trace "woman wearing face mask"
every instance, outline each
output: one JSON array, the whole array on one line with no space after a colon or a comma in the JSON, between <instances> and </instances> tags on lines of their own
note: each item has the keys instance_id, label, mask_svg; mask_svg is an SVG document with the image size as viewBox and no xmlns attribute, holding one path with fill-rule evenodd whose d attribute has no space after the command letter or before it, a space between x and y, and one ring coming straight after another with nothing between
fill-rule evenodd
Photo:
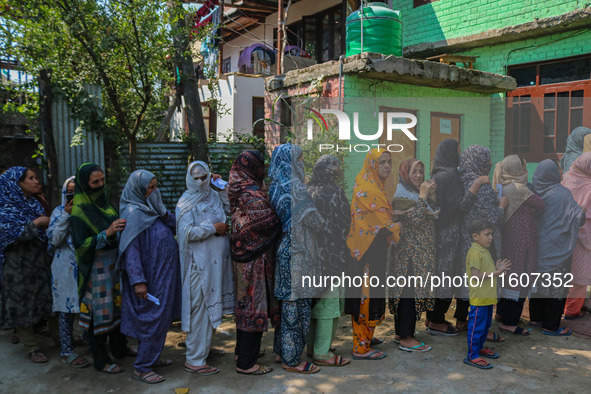
<instances>
[{"instance_id":1,"label":"woman wearing face mask","mask_svg":"<svg viewBox=\"0 0 591 394\"><path fill-rule=\"evenodd\" d=\"M51 314L50 270L46 254L46 238L45 230L49 224L49 217L45 216L42 206L33 196L41 191L41 186L35 172L24 167L12 167L0 176L0 329L16 327L16 331L28 354L28 358L35 363L43 363L49 360L39 349L39 345L35 337L34 325Z\"/></svg>"},{"instance_id":2,"label":"woman wearing face mask","mask_svg":"<svg viewBox=\"0 0 591 394\"><path fill-rule=\"evenodd\" d=\"M475 180L489 173L492 166L490 149L480 145L471 145L464 150L460 156L460 178L464 186L464 190L468 198L464 198L460 208L464 215L462 222L460 246L461 250L461 261L465 261L471 245L473 241L472 236L467 229L470 222L475 218L483 218L494 224L494 239L489 251L495 261L501 258L501 227L504 221L504 210L509 204L507 197L497 198L497 194L489 183L484 183L475 191L473 187ZM458 329L467 329L467 323L469 305L467 288L463 287L455 290L458 301L457 308L455 315ZM487 339L497 342L504 340L496 333L489 332Z\"/></svg>"},{"instance_id":3,"label":"woman wearing face mask","mask_svg":"<svg viewBox=\"0 0 591 394\"><path fill-rule=\"evenodd\" d=\"M218 373L218 369L208 365L205 359L210 355L223 355L223 351L211 348L213 332L221 324L223 315L232 313L234 299L230 245L227 233L226 215L230 213L227 188L217 193L209 186L212 176L206 163L197 161L190 164L186 176L187 189L179 200L176 207L177 235L180 251L182 290L182 329L187 332L185 371L202 375L210 375Z\"/></svg>"},{"instance_id":4,"label":"woman wearing face mask","mask_svg":"<svg viewBox=\"0 0 591 394\"><path fill-rule=\"evenodd\" d=\"M395 216L402 224L405 230L400 239L400 243L392 250L391 259L391 274L397 277L404 277L417 276L425 279L435 272L435 223L439 210L436 206L436 185L434 180L424 181L424 164L419 160L412 158L401 162L399 173L399 181L392 204ZM434 295L428 286L408 285L404 287L394 287L390 289L390 296L389 303L390 311L395 317L396 333L400 342L399 346L400 350L423 352L428 351L432 348L422 342L417 341L414 337L416 321L420 319L422 313L433 309L434 301Z\"/></svg>"},{"instance_id":5,"label":"woman wearing face mask","mask_svg":"<svg viewBox=\"0 0 591 394\"><path fill-rule=\"evenodd\" d=\"M377 276L385 280L388 247L391 242L398 242L401 226L393 221L393 212L385 191L385 183L392 169L392 161L390 153L374 148L367 153L362 169L356 177L351 205L351 225L347 241L347 245L354 260L349 271L350 275L361 276L365 274L369 276ZM387 356L384 352L370 348L375 328L382 322L385 312L385 288L371 288L364 282L362 288L347 288L347 298L345 302L345 313L351 314L353 329L353 360L373 360L382 359Z\"/></svg>"},{"instance_id":6,"label":"woman wearing face mask","mask_svg":"<svg viewBox=\"0 0 591 394\"><path fill-rule=\"evenodd\" d=\"M116 358L134 355L128 347L126 338L120 331L120 290L119 277L116 267L118 256L118 232L125 230L126 219L120 219L115 209L109 202L106 191L104 173L100 167L93 163L84 163L79 168L76 175L76 185L71 216L71 230L78 266L78 280L80 303L80 325L88 334L95 369L110 374L119 374L125 370L113 362L107 352L106 343L108 338L112 355Z\"/></svg>"},{"instance_id":7,"label":"woman wearing face mask","mask_svg":"<svg viewBox=\"0 0 591 394\"><path fill-rule=\"evenodd\" d=\"M59 321L60 355L67 364L75 368L83 368L89 365L88 361L76 353L73 348L73 325L76 314L80 313L80 308L77 283L78 277L78 269L73 241L72 241L70 221L75 187L75 177L70 177L63 183L61 205L55 208L50 219L50 223L47 233L50 253L54 253L51 267L52 277L53 312L57 312Z\"/></svg>"},{"instance_id":8,"label":"woman wearing face mask","mask_svg":"<svg viewBox=\"0 0 591 394\"><path fill-rule=\"evenodd\" d=\"M125 186L120 201L121 217L127 221L126 228L121 234L119 245L120 261L120 268L122 272L122 319L121 332L138 340L138 348L133 375L135 379L151 384L164 381L163 377L153 371L152 367L169 366L173 361L166 359L160 359L167 333L174 317L180 316L180 276L178 246L174 237L176 229L176 217L167 211L163 204L155 175L145 170L137 170L131 174ZM148 299L148 293L158 299L158 304Z\"/></svg>"}]
</instances>

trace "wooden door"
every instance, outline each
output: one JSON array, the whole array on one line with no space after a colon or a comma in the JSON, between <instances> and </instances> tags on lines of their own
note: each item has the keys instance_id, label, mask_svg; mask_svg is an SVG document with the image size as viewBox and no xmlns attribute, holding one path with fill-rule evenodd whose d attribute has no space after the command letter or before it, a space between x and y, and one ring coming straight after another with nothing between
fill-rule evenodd
<instances>
[{"instance_id":1,"label":"wooden door","mask_svg":"<svg viewBox=\"0 0 591 394\"><path fill-rule=\"evenodd\" d=\"M411 140L401 131L394 131L392 134L392 140L388 142L386 133L387 115L388 112L405 112L410 113L416 116L416 111L414 110L403 109L384 107L380 107L379 111L381 112L383 117L384 131L381 136L379 143L387 146L393 144L398 144L403 146L403 150L401 152L391 153L392 161L392 172L385 185L386 193L389 201L391 201L395 193L398 184L400 164L406 159L416 157L416 142ZM416 126L408 130L413 134L416 136ZM409 123L408 119L401 119L398 123Z\"/></svg>"},{"instance_id":2,"label":"wooden door","mask_svg":"<svg viewBox=\"0 0 591 394\"><path fill-rule=\"evenodd\" d=\"M441 142L447 139L453 139L460 142L460 115L456 114L450 114L431 112L431 137L430 141L431 151L431 168L433 168L433 160L437 148ZM430 171L426 171L426 178L428 178Z\"/></svg>"}]
</instances>

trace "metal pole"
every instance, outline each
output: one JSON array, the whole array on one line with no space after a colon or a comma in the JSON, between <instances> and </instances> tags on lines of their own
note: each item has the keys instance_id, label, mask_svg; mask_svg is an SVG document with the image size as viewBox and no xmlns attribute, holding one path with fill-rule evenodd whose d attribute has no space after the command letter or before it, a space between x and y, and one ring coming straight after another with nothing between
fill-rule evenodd
<instances>
[{"instance_id":1,"label":"metal pole","mask_svg":"<svg viewBox=\"0 0 591 394\"><path fill-rule=\"evenodd\" d=\"M277 75L282 74L282 65L283 51L282 42L283 38L282 35L283 13L283 0L278 0L278 18L277 41L277 46L278 50L277 61Z\"/></svg>"}]
</instances>

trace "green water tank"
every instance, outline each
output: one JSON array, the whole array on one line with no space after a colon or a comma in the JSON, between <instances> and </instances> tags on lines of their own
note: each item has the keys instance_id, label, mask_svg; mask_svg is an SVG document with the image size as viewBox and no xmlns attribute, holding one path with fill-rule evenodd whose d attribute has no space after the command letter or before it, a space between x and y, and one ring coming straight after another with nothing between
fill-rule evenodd
<instances>
[{"instance_id":1,"label":"green water tank","mask_svg":"<svg viewBox=\"0 0 591 394\"><path fill-rule=\"evenodd\" d=\"M371 52L389 55L402 56L402 22L400 18L400 12L392 10L385 3L369 3L368 5L350 14L346 20L346 57L364 52ZM363 19L363 51L362 46L361 19Z\"/></svg>"}]
</instances>

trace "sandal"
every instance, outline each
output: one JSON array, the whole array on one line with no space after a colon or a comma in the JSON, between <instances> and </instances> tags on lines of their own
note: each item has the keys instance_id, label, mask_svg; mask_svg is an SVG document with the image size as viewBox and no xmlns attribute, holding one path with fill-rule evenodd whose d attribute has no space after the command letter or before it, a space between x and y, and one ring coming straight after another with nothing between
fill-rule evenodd
<instances>
[{"instance_id":1,"label":"sandal","mask_svg":"<svg viewBox=\"0 0 591 394\"><path fill-rule=\"evenodd\" d=\"M151 366L154 367L164 367L169 366L173 363L172 360L168 359L159 359L156 363Z\"/></svg>"},{"instance_id":2,"label":"sandal","mask_svg":"<svg viewBox=\"0 0 591 394\"><path fill-rule=\"evenodd\" d=\"M494 366L483 359L479 357L471 360L465 359L463 360L464 364L470 365L476 367L480 369L490 369Z\"/></svg>"},{"instance_id":3,"label":"sandal","mask_svg":"<svg viewBox=\"0 0 591 394\"><path fill-rule=\"evenodd\" d=\"M150 371L145 373L137 374L135 370L132 374L134 379L135 379L148 384L156 384L165 381L165 378L158 374L153 371Z\"/></svg>"},{"instance_id":4,"label":"sandal","mask_svg":"<svg viewBox=\"0 0 591 394\"><path fill-rule=\"evenodd\" d=\"M437 330L431 328L427 328L427 332L432 335L439 336L456 336L460 334L459 330L450 325L449 324L446 330L447 331L443 331Z\"/></svg>"},{"instance_id":5,"label":"sandal","mask_svg":"<svg viewBox=\"0 0 591 394\"><path fill-rule=\"evenodd\" d=\"M564 320L575 320L580 318L584 316L584 314L582 313L580 313L577 315L570 316L564 315Z\"/></svg>"},{"instance_id":6,"label":"sandal","mask_svg":"<svg viewBox=\"0 0 591 394\"><path fill-rule=\"evenodd\" d=\"M36 349L28 353L28 357L32 362L37 363L45 363L49 361L49 360L40 350Z\"/></svg>"},{"instance_id":7,"label":"sandal","mask_svg":"<svg viewBox=\"0 0 591 394\"><path fill-rule=\"evenodd\" d=\"M319 366L336 367L341 367L350 364L350 360L345 359L341 356L339 355L335 355L334 358L334 362L327 362L327 360L314 360L314 363Z\"/></svg>"},{"instance_id":8,"label":"sandal","mask_svg":"<svg viewBox=\"0 0 591 394\"><path fill-rule=\"evenodd\" d=\"M219 373L220 371L219 369L212 367L208 365L207 364L203 366L196 369L189 368L186 363L184 367L185 371L191 373L205 376L212 375ZM210 371L208 372L200 372L202 371Z\"/></svg>"},{"instance_id":9,"label":"sandal","mask_svg":"<svg viewBox=\"0 0 591 394\"><path fill-rule=\"evenodd\" d=\"M387 357L387 354L380 352L383 353L381 355L376 357L372 357L372 356L377 354L381 351L374 349L372 349L372 350L366 353L365 352L365 356L360 356L352 355L353 360L379 360L383 359Z\"/></svg>"},{"instance_id":10,"label":"sandal","mask_svg":"<svg viewBox=\"0 0 591 394\"><path fill-rule=\"evenodd\" d=\"M426 352L431 350L432 349L431 346L427 345L423 342L420 342L419 345L417 345L413 347L406 347L401 344L399 345L399 349L404 351L413 352ZM424 346L427 346L427 348L422 350L420 350L418 349Z\"/></svg>"},{"instance_id":11,"label":"sandal","mask_svg":"<svg viewBox=\"0 0 591 394\"><path fill-rule=\"evenodd\" d=\"M490 359L495 359L499 358L499 354L498 354L487 348L482 348L479 353L480 356L482 356L486 357Z\"/></svg>"},{"instance_id":12,"label":"sandal","mask_svg":"<svg viewBox=\"0 0 591 394\"><path fill-rule=\"evenodd\" d=\"M529 336L530 334L530 332L526 330L525 330L521 327L517 326L514 331L507 330L502 328L500 328L500 330L505 332L520 336Z\"/></svg>"},{"instance_id":13,"label":"sandal","mask_svg":"<svg viewBox=\"0 0 591 394\"><path fill-rule=\"evenodd\" d=\"M544 329L541 330L541 333L545 335L552 336L570 336L572 333L572 329L565 327L560 327L559 329L555 331L551 331ZM569 330L565 332L564 331L564 330Z\"/></svg>"},{"instance_id":14,"label":"sandal","mask_svg":"<svg viewBox=\"0 0 591 394\"><path fill-rule=\"evenodd\" d=\"M493 332L493 339L491 339L491 340L487 338L486 340L492 342L504 342L504 338L500 336L497 332Z\"/></svg>"},{"instance_id":15,"label":"sandal","mask_svg":"<svg viewBox=\"0 0 591 394\"><path fill-rule=\"evenodd\" d=\"M61 356L62 361L70 366L74 368L84 368L88 366L89 366L89 362L84 358L78 355L78 354L74 352L68 356Z\"/></svg>"},{"instance_id":16,"label":"sandal","mask_svg":"<svg viewBox=\"0 0 591 394\"><path fill-rule=\"evenodd\" d=\"M314 374L319 372L320 368L315 365L315 364L307 362L306 361L303 370L297 369L296 367L292 367L284 365L283 364L283 369L288 372L292 372L302 374Z\"/></svg>"},{"instance_id":17,"label":"sandal","mask_svg":"<svg viewBox=\"0 0 591 394\"><path fill-rule=\"evenodd\" d=\"M225 355L225 351L221 349L213 348L211 348L209 353L208 357L221 357Z\"/></svg>"},{"instance_id":18,"label":"sandal","mask_svg":"<svg viewBox=\"0 0 591 394\"><path fill-rule=\"evenodd\" d=\"M374 337L371 339L370 346L373 346L381 344L384 342L383 339L375 337Z\"/></svg>"},{"instance_id":19,"label":"sandal","mask_svg":"<svg viewBox=\"0 0 591 394\"><path fill-rule=\"evenodd\" d=\"M273 371L273 368L260 364L259 363L259 368L256 370L249 372L245 372L237 370L235 371L240 374L251 375L259 376L262 375L267 374Z\"/></svg>"},{"instance_id":20,"label":"sandal","mask_svg":"<svg viewBox=\"0 0 591 394\"><path fill-rule=\"evenodd\" d=\"M109 374L117 374L121 373L125 371L125 369L114 363L113 363L106 367L101 370L101 371L106 373Z\"/></svg>"}]
</instances>

